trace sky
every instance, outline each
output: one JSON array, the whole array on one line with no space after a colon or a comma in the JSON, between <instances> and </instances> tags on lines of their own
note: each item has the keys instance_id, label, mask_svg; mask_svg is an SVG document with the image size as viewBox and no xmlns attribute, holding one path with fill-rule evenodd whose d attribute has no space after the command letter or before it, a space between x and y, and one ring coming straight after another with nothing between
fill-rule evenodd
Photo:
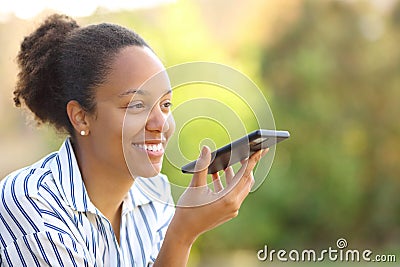
<instances>
[{"instance_id":1,"label":"sky","mask_svg":"<svg viewBox=\"0 0 400 267\"><path fill-rule=\"evenodd\" d=\"M0 0L0 21L7 21L11 16L15 16L21 19L32 19L46 9L67 14L74 17L82 17L89 16L94 13L97 8L103 8L112 11L117 11L123 9L133 9L148 8L163 4L177 2L177 0L11 0ZM397 0L338 0L340 1L355 2L353 3L362 2L370 2L377 9L379 9L384 12L390 9ZM258 0L250 0L253 1L260 1Z\"/></svg>"},{"instance_id":2,"label":"sky","mask_svg":"<svg viewBox=\"0 0 400 267\"><path fill-rule=\"evenodd\" d=\"M67 0L22 0L0 0L0 21L7 21L10 16L15 16L21 19L32 19L43 11L47 9L68 14L69 15L75 17L80 17L89 16L95 12L97 8L104 8L111 11L115 11L123 9L132 9L147 8L168 3L176 2L176 0Z\"/></svg>"}]
</instances>

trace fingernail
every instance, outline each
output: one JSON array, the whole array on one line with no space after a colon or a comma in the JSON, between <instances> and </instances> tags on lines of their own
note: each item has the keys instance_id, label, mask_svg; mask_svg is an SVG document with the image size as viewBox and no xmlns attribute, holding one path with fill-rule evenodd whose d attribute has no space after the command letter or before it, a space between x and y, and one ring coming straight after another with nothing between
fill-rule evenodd
<instances>
[{"instance_id":1,"label":"fingernail","mask_svg":"<svg viewBox=\"0 0 400 267\"><path fill-rule=\"evenodd\" d=\"M200 157L204 157L206 154L207 150L206 146L203 146L201 152Z\"/></svg>"}]
</instances>

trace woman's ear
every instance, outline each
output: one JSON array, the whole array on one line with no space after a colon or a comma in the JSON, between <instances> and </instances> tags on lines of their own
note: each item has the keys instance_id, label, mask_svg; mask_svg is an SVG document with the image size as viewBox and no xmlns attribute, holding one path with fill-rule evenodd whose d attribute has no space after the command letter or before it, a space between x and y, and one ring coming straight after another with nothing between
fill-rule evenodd
<instances>
[{"instance_id":1,"label":"woman's ear","mask_svg":"<svg viewBox=\"0 0 400 267\"><path fill-rule=\"evenodd\" d=\"M76 100L72 100L67 103L67 113L70 121L75 130L79 133L78 134L83 136L89 134L89 120L87 115L86 112Z\"/></svg>"}]
</instances>

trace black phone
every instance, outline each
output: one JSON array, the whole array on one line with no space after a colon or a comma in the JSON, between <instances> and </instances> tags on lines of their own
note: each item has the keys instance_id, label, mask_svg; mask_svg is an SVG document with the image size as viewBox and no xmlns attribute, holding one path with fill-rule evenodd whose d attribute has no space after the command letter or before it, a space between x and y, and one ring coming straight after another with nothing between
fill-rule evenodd
<instances>
[{"instance_id":1,"label":"black phone","mask_svg":"<svg viewBox=\"0 0 400 267\"><path fill-rule=\"evenodd\" d=\"M281 131L258 129L239 139L227 145L226 145L211 153L211 162L208 168L208 174L215 173L249 157L259 150L267 148L272 146L290 137L290 133L287 131ZM183 173L195 173L195 166L197 161L194 161L180 168Z\"/></svg>"}]
</instances>

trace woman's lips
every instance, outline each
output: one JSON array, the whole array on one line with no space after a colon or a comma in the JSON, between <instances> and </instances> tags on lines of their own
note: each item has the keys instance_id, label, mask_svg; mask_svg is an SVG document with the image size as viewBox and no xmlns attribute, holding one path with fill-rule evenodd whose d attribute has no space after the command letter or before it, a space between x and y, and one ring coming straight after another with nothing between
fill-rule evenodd
<instances>
[{"instance_id":1,"label":"woman's lips","mask_svg":"<svg viewBox=\"0 0 400 267\"><path fill-rule=\"evenodd\" d=\"M147 156L157 157L162 156L164 153L164 148L162 143L161 142L159 143L147 143L141 144L139 143L133 144L133 147L137 148L137 149L147 153L149 155Z\"/></svg>"}]
</instances>

